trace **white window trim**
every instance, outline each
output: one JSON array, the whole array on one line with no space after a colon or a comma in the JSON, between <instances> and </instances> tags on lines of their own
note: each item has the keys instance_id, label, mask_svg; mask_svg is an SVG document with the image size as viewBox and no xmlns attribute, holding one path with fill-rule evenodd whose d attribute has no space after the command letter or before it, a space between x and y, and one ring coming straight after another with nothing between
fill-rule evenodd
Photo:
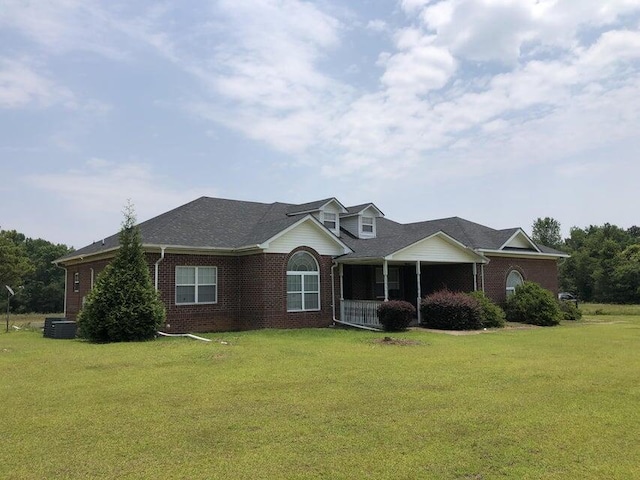
<instances>
[{"instance_id":1,"label":"white window trim","mask_svg":"<svg viewBox=\"0 0 640 480\"><path fill-rule=\"evenodd\" d=\"M218 270L217 266L196 266L180 265L175 267L175 278L174 301L176 306L191 305L209 305L218 303ZM216 300L212 302L198 302L198 288L201 284L198 284L198 268L213 268L215 271L215 275L216 283L212 284L202 284L202 286L215 286L215 296ZM178 268L195 268L195 284L178 284ZM178 295L177 291L179 286L193 286L195 289L195 302L178 302Z\"/></svg>"},{"instance_id":2,"label":"white window trim","mask_svg":"<svg viewBox=\"0 0 640 480\"><path fill-rule=\"evenodd\" d=\"M375 217L371 216L364 216L364 215L360 217L360 235L363 237L375 237L376 233L376 226ZM365 225L371 226L371 231L365 231L364 229ZM365 219L371 219L371 223L365 223Z\"/></svg>"},{"instance_id":3,"label":"white window trim","mask_svg":"<svg viewBox=\"0 0 640 480\"><path fill-rule=\"evenodd\" d=\"M338 235L340 228L340 218L338 213L334 212L328 212L322 211L322 218L321 218L323 225L333 233ZM335 226L333 228L327 225L326 222L333 222ZM333 216L333 219L330 220L326 217Z\"/></svg>"},{"instance_id":4,"label":"white window trim","mask_svg":"<svg viewBox=\"0 0 640 480\"><path fill-rule=\"evenodd\" d=\"M286 276L301 275L301 291L289 291L288 285L286 289L287 298L289 293L300 293L302 301L301 303L302 307L301 309L290 309L288 303L288 297L287 300L287 312L295 313L298 312L312 312L321 310L321 294L320 271L318 263L314 256L308 252L303 252L310 256L316 264L317 270L312 272L304 271L291 271L287 270ZM317 293L315 292L306 292L304 288L305 283L304 278L306 276L315 276L318 280L318 287L317 291L318 301L318 308L306 309L305 306L305 293Z\"/></svg>"}]
</instances>

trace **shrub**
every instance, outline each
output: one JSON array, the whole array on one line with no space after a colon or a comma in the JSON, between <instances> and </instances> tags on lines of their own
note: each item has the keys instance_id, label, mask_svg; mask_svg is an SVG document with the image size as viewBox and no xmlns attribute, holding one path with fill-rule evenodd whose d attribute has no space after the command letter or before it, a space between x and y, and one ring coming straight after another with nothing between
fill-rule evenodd
<instances>
[{"instance_id":1,"label":"shrub","mask_svg":"<svg viewBox=\"0 0 640 480\"><path fill-rule=\"evenodd\" d=\"M564 320L569 320L574 321L582 319L582 313L579 309L574 302L568 301L560 301L559 306Z\"/></svg>"},{"instance_id":2,"label":"shrub","mask_svg":"<svg viewBox=\"0 0 640 480\"><path fill-rule=\"evenodd\" d=\"M77 319L80 336L95 342L135 341L152 339L165 318L165 310L158 294L154 289L142 248L139 231L135 225L135 217L130 206L125 213L125 218L120 234L120 247L111 263L98 275L95 286L89 293L85 304Z\"/></svg>"},{"instance_id":3,"label":"shrub","mask_svg":"<svg viewBox=\"0 0 640 480\"><path fill-rule=\"evenodd\" d=\"M502 308L489 299L483 291L477 291L475 292L471 292L469 295L477 300L481 308L482 322L482 326L485 328L500 328L504 327L506 318L505 313Z\"/></svg>"},{"instance_id":4,"label":"shrub","mask_svg":"<svg viewBox=\"0 0 640 480\"><path fill-rule=\"evenodd\" d=\"M507 299L506 308L506 316L509 321L524 323L542 326L550 326L557 325L562 318L559 305L553 294L536 283L530 282L526 282L516 287L515 293Z\"/></svg>"},{"instance_id":5,"label":"shrub","mask_svg":"<svg viewBox=\"0 0 640 480\"><path fill-rule=\"evenodd\" d=\"M482 310L478 300L462 292L453 292L446 290L441 290L425 297L421 303L422 325L431 328L449 330L476 330L482 328Z\"/></svg>"},{"instance_id":6,"label":"shrub","mask_svg":"<svg viewBox=\"0 0 640 480\"><path fill-rule=\"evenodd\" d=\"M416 313L416 309L411 303L404 301L387 301L380 305L377 310L380 323L382 324L385 331L398 331L405 330L409 325Z\"/></svg>"}]
</instances>

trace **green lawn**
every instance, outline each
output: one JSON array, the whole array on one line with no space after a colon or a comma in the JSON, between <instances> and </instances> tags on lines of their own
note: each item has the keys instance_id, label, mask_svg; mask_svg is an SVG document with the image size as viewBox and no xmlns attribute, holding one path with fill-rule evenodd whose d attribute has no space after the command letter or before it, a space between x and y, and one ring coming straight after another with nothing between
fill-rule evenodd
<instances>
[{"instance_id":1,"label":"green lawn","mask_svg":"<svg viewBox=\"0 0 640 480\"><path fill-rule=\"evenodd\" d=\"M378 343L386 334L335 329L315 330L267 330L206 336L216 341L209 343L179 338L136 344L96 345L77 340L44 339L37 330L24 329L0 334L0 479L108 478L143 479L379 478L400 479L640 479L640 315L593 315L580 322L550 328L512 329L464 337L416 331L391 335L413 344Z\"/></svg>"}]
</instances>

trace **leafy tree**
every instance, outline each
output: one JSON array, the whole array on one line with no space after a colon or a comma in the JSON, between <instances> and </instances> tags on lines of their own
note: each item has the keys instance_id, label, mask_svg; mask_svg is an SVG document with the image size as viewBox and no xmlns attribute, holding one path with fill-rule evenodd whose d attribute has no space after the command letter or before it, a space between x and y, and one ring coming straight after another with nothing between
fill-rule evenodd
<instances>
[{"instance_id":1,"label":"leafy tree","mask_svg":"<svg viewBox=\"0 0 640 480\"><path fill-rule=\"evenodd\" d=\"M635 227L626 230L607 223L601 226L592 225L584 229L573 227L570 232L570 237L565 240L566 250L571 256L560 265L560 284L562 289L577 293L580 298L586 301L613 302L624 303L633 302L636 297L633 292L639 285L635 281L634 270L636 266L636 256L632 247L640 244L640 238L636 236L640 231Z\"/></svg>"},{"instance_id":2,"label":"leafy tree","mask_svg":"<svg viewBox=\"0 0 640 480\"><path fill-rule=\"evenodd\" d=\"M85 305L77 319L81 335L92 341L101 342L138 341L152 339L165 318L164 307L152 284L150 272L143 252L138 228L135 224L135 214L130 203L125 209L125 217L119 237L120 247L114 259L98 276L93 290L88 294Z\"/></svg>"},{"instance_id":3,"label":"leafy tree","mask_svg":"<svg viewBox=\"0 0 640 480\"><path fill-rule=\"evenodd\" d=\"M64 303L64 271L53 264L54 260L71 252L70 248L65 245L52 243L46 240L26 238L24 243L26 253L34 268L24 279L24 287L16 299L15 312L36 312L41 313L62 312Z\"/></svg>"},{"instance_id":4,"label":"leafy tree","mask_svg":"<svg viewBox=\"0 0 640 480\"><path fill-rule=\"evenodd\" d=\"M560 249L563 245L560 228L560 223L556 220L550 217L538 218L533 224L532 239L537 243L557 249Z\"/></svg>"},{"instance_id":5,"label":"leafy tree","mask_svg":"<svg viewBox=\"0 0 640 480\"><path fill-rule=\"evenodd\" d=\"M640 243L631 245L617 255L611 277L611 289L612 301L619 303L640 303Z\"/></svg>"},{"instance_id":6,"label":"leafy tree","mask_svg":"<svg viewBox=\"0 0 640 480\"><path fill-rule=\"evenodd\" d=\"M27 255L24 245L25 236L14 231L6 231L0 230L0 288L4 289L4 285L8 285L17 291L17 287L22 286L24 278L33 271L34 267ZM0 295L0 306L6 308L6 295Z\"/></svg>"}]
</instances>

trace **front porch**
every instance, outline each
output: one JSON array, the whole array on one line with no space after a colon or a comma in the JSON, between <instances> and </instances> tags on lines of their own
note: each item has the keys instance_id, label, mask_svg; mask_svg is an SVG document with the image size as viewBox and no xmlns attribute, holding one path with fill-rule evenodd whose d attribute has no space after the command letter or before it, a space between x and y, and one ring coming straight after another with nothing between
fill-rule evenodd
<instances>
[{"instance_id":1,"label":"front porch","mask_svg":"<svg viewBox=\"0 0 640 480\"><path fill-rule=\"evenodd\" d=\"M423 296L445 288L455 291L475 291L484 287L482 266L475 263L432 263L417 261L413 264L406 262L395 263L384 261L380 264L339 264L339 320L343 322L373 328L382 328L377 315L378 306L388 300L403 300L413 304L417 311L416 320L420 324L419 302Z\"/></svg>"}]
</instances>

